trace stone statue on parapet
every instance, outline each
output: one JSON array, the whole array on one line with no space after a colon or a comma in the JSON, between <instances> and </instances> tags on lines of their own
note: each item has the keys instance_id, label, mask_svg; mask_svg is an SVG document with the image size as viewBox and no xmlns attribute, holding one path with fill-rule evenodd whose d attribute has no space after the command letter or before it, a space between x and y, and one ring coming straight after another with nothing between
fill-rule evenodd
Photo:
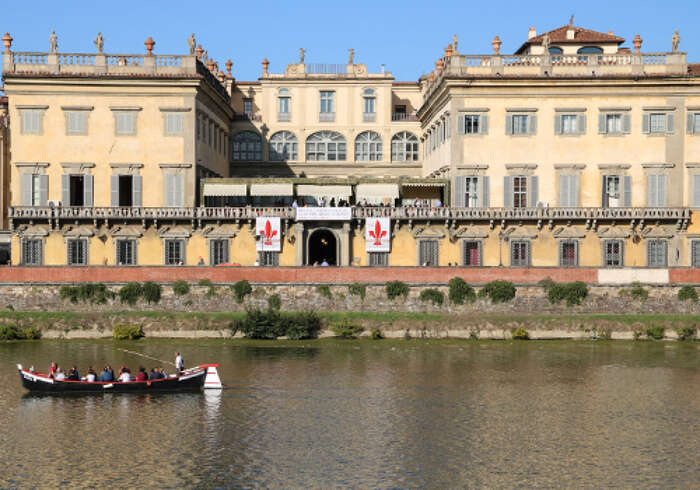
<instances>
[{"instance_id":1,"label":"stone statue on parapet","mask_svg":"<svg viewBox=\"0 0 700 490\"><path fill-rule=\"evenodd\" d=\"M50 46L50 52L52 53L56 53L58 48L57 35L56 35L54 30L52 30L51 33L49 40Z\"/></svg>"},{"instance_id":2,"label":"stone statue on parapet","mask_svg":"<svg viewBox=\"0 0 700 490\"><path fill-rule=\"evenodd\" d=\"M305 52L306 52L304 48L299 48L300 64L304 64L305 62Z\"/></svg>"},{"instance_id":3,"label":"stone statue on parapet","mask_svg":"<svg viewBox=\"0 0 700 490\"><path fill-rule=\"evenodd\" d=\"M542 39L542 44L544 52L545 55L549 54L549 48L551 43L551 39L549 35L545 33Z\"/></svg>"},{"instance_id":4,"label":"stone statue on parapet","mask_svg":"<svg viewBox=\"0 0 700 490\"><path fill-rule=\"evenodd\" d=\"M457 34L454 34L453 39L453 52L454 54L458 54L458 39Z\"/></svg>"},{"instance_id":5,"label":"stone statue on parapet","mask_svg":"<svg viewBox=\"0 0 700 490\"><path fill-rule=\"evenodd\" d=\"M194 33L192 33L190 37L187 40L187 41L189 48L189 55L191 56L195 54L196 42Z\"/></svg>"},{"instance_id":6,"label":"stone statue on parapet","mask_svg":"<svg viewBox=\"0 0 700 490\"><path fill-rule=\"evenodd\" d=\"M104 39L101 33L102 32L98 32L97 38L93 41L96 47L99 54L103 54Z\"/></svg>"},{"instance_id":7,"label":"stone statue on parapet","mask_svg":"<svg viewBox=\"0 0 700 490\"><path fill-rule=\"evenodd\" d=\"M672 52L678 52L678 49L681 38L678 32L678 30L675 30L673 35L672 38Z\"/></svg>"},{"instance_id":8,"label":"stone statue on parapet","mask_svg":"<svg viewBox=\"0 0 700 490\"><path fill-rule=\"evenodd\" d=\"M349 48L349 53L348 64L354 64L354 50L353 48Z\"/></svg>"},{"instance_id":9,"label":"stone statue on parapet","mask_svg":"<svg viewBox=\"0 0 700 490\"><path fill-rule=\"evenodd\" d=\"M209 58L208 55L208 50L205 50L203 54L203 60L205 64L208 63Z\"/></svg>"}]
</instances>

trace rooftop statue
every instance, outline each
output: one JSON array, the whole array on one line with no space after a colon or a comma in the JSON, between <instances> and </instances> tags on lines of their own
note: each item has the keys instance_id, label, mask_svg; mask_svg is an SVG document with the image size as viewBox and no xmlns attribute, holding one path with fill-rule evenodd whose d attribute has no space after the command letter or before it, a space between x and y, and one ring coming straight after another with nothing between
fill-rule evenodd
<instances>
[{"instance_id":1,"label":"rooftop statue","mask_svg":"<svg viewBox=\"0 0 700 490\"><path fill-rule=\"evenodd\" d=\"M678 30L675 30L673 35L672 38L672 52L678 52L678 49L681 38L679 35Z\"/></svg>"},{"instance_id":2,"label":"rooftop statue","mask_svg":"<svg viewBox=\"0 0 700 490\"><path fill-rule=\"evenodd\" d=\"M354 50L353 48L349 48L349 55L348 64L354 64Z\"/></svg>"},{"instance_id":3,"label":"rooftop statue","mask_svg":"<svg viewBox=\"0 0 700 490\"><path fill-rule=\"evenodd\" d=\"M303 48L299 48L300 64L304 64L305 60L305 49Z\"/></svg>"},{"instance_id":4,"label":"rooftop statue","mask_svg":"<svg viewBox=\"0 0 700 490\"><path fill-rule=\"evenodd\" d=\"M50 53L56 53L58 48L57 39L57 35L56 35L54 30L52 30L51 33L49 40L50 46Z\"/></svg>"},{"instance_id":5,"label":"rooftop statue","mask_svg":"<svg viewBox=\"0 0 700 490\"><path fill-rule=\"evenodd\" d=\"M458 39L457 34L454 34L453 39L453 50L454 54L458 54Z\"/></svg>"},{"instance_id":6,"label":"rooftop statue","mask_svg":"<svg viewBox=\"0 0 700 490\"><path fill-rule=\"evenodd\" d=\"M101 33L102 32L98 32L97 38L93 41L96 46L98 53L102 54L103 53L104 39Z\"/></svg>"},{"instance_id":7,"label":"rooftop statue","mask_svg":"<svg viewBox=\"0 0 700 490\"><path fill-rule=\"evenodd\" d=\"M544 50L544 55L549 54L549 48L551 43L551 39L549 35L550 34L545 34L542 39L542 46Z\"/></svg>"},{"instance_id":8,"label":"rooftop statue","mask_svg":"<svg viewBox=\"0 0 700 490\"><path fill-rule=\"evenodd\" d=\"M187 41L189 48L189 52L190 56L194 55L195 54L196 42L194 33L192 33L190 37L187 40Z\"/></svg>"}]
</instances>

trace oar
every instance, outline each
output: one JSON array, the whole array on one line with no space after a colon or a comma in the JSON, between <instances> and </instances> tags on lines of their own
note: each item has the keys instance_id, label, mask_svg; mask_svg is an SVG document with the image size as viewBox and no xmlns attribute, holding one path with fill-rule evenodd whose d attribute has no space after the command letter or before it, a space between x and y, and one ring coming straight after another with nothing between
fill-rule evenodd
<instances>
[{"instance_id":1,"label":"oar","mask_svg":"<svg viewBox=\"0 0 700 490\"><path fill-rule=\"evenodd\" d=\"M157 361L164 364L170 364L175 366L175 362L166 361L149 356L141 353L121 348L117 348L117 350L136 355L153 360Z\"/></svg>"}]
</instances>

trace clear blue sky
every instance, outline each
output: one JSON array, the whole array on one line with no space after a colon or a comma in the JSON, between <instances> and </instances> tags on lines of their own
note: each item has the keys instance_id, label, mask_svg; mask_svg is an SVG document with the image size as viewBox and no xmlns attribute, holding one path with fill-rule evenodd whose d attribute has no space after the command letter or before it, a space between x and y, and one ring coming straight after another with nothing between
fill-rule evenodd
<instances>
[{"instance_id":1,"label":"clear blue sky","mask_svg":"<svg viewBox=\"0 0 700 490\"><path fill-rule=\"evenodd\" d=\"M106 53L145 53L144 41L150 34L156 42L154 53L181 54L187 51L186 38L194 31L197 40L221 65L229 58L234 62L233 74L239 80L256 80L261 72L261 61L265 56L271 61L270 72L281 72L286 64L297 60L300 46L307 50L306 63L346 63L349 47L355 48L355 61L367 64L370 71L378 71L383 62L398 80L415 80L430 69L454 34L459 34L459 52L474 54L491 53L491 40L497 33L503 42L502 53L513 53L527 37L528 28L533 25L539 33L567 24L571 14L575 14L575 25L605 32L609 30L627 39L626 47L638 32L644 40L643 51L670 51L673 30L678 29L682 39L679 49L689 52L689 61L700 61L700 0L655 1L608 1L590 0L578 3L544 0L530 2L474 1L354 0L344 2L291 0L273 2L232 0L227 2L142 0L102 1L32 1L0 0L0 34L9 31L14 38L13 51L48 51L48 36L53 28L59 37L59 52L95 52L93 40L99 30L104 35Z\"/></svg>"}]
</instances>

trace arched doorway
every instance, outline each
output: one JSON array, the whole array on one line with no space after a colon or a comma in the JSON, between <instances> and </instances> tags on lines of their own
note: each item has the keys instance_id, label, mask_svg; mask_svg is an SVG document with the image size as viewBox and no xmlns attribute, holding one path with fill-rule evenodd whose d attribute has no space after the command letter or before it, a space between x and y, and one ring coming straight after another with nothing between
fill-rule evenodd
<instances>
[{"instance_id":1,"label":"arched doorway","mask_svg":"<svg viewBox=\"0 0 700 490\"><path fill-rule=\"evenodd\" d=\"M335 235L332 231L325 229L320 229L315 231L309 236L308 245L308 256L307 265L314 265L316 262L318 266L325 260L329 265L334 266L338 264L338 252L337 241Z\"/></svg>"}]
</instances>

